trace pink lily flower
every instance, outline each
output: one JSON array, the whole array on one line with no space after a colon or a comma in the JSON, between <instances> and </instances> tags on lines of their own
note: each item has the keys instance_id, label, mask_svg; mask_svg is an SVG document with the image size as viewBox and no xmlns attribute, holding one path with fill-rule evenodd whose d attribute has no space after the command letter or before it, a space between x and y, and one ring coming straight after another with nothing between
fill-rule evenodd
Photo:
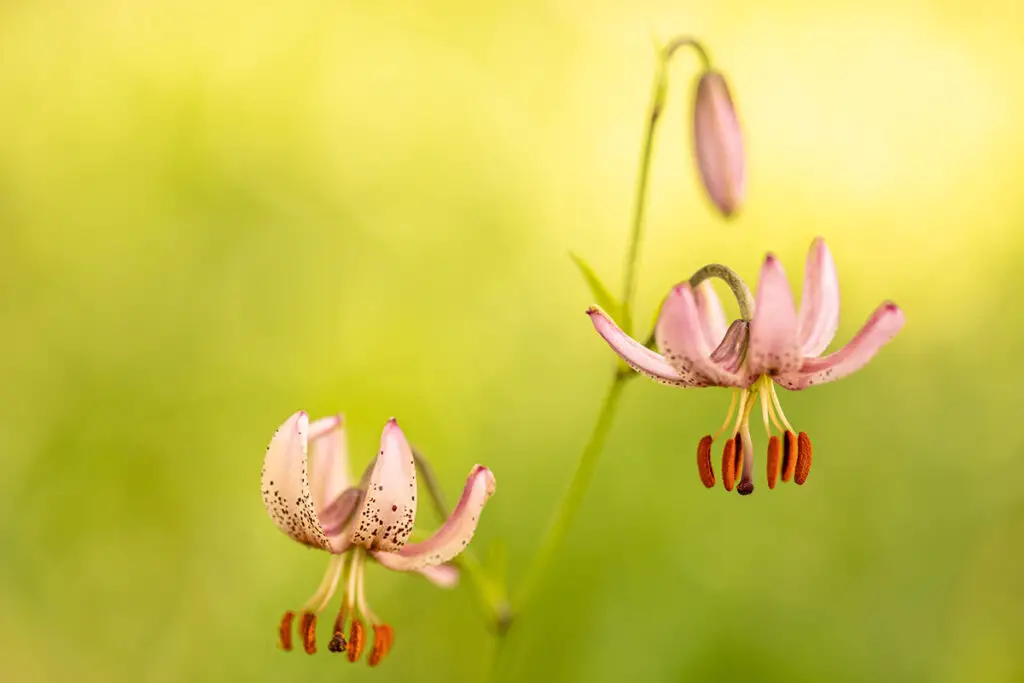
<instances>
[{"instance_id":1,"label":"pink lily flower","mask_svg":"<svg viewBox=\"0 0 1024 683\"><path fill-rule=\"evenodd\" d=\"M709 489L716 483L711 463L711 442L729 429L724 446L722 462L723 485L730 492L739 477L738 492L745 495L753 491L753 448L749 427L749 417L758 400L768 437L767 480L770 489L774 488L781 469L782 480L804 484L809 473L812 450L808 434L794 430L783 412L775 384L794 391L844 378L863 367L901 330L906 317L896 303L883 302L849 343L838 351L822 356L838 329L840 303L839 284L834 261L823 239L813 241L807 258L802 300L798 311L782 264L770 253L765 258L758 285L752 321L737 320L728 326L720 301L707 280L694 289L687 281L674 287L663 304L655 332L658 354L627 335L601 310L595 306L587 310L598 333L631 368L663 384L685 387L723 386L733 388L733 398L724 424L714 437L707 435L698 444L698 467L702 481Z\"/></svg>"},{"instance_id":2,"label":"pink lily flower","mask_svg":"<svg viewBox=\"0 0 1024 683\"><path fill-rule=\"evenodd\" d=\"M364 569L367 558L396 571L416 571L443 588L456 585L459 571L448 563L467 546L474 534L483 507L495 488L494 474L478 464L470 472L462 496L449 518L430 538L418 543L408 543L416 516L416 472L414 456L407 440L394 418L383 429L379 453L359 483L353 484L349 477L346 439L342 415L323 418L312 423L302 410L289 417L274 434L264 458L261 489L265 507L277 527L295 541L331 553L326 574L312 597L300 609L299 634L308 655L316 652L315 636L317 615L327 606L340 582L346 585L328 649L333 652L345 652L352 663L360 657L367 640L364 618L374 632L368 663L375 667L391 649L395 631L375 615L367 603L364 591ZM284 650L292 649L292 625L297 612L287 610L279 625L279 643ZM344 633L347 622L352 621L347 638Z\"/></svg>"}]
</instances>

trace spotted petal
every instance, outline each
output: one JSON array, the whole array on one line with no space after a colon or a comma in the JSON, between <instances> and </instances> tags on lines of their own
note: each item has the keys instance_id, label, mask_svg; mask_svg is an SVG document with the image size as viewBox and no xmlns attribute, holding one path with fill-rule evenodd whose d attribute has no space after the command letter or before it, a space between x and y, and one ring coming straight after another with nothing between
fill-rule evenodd
<instances>
[{"instance_id":1,"label":"spotted petal","mask_svg":"<svg viewBox=\"0 0 1024 683\"><path fill-rule=\"evenodd\" d=\"M682 283L674 288L663 303L655 332L658 347L689 386L741 386L742 382L740 377L715 363L710 357L715 348L708 344L702 326L702 321L694 292L688 283Z\"/></svg>"},{"instance_id":2,"label":"spotted petal","mask_svg":"<svg viewBox=\"0 0 1024 683\"><path fill-rule=\"evenodd\" d=\"M905 316L902 310L893 302L886 302L877 308L863 327L848 344L838 351L824 357L806 359L799 371L776 376L775 381L782 386L792 390L797 390L843 378L865 366L881 348L895 337L905 323Z\"/></svg>"},{"instance_id":3,"label":"spotted petal","mask_svg":"<svg viewBox=\"0 0 1024 683\"><path fill-rule=\"evenodd\" d=\"M307 472L307 448L309 424L308 416L303 410L291 416L275 433L267 449L263 466L261 490L264 504L271 518L279 529L295 540L306 545L323 549L331 549L330 542L321 529L311 495Z\"/></svg>"},{"instance_id":4,"label":"spotted petal","mask_svg":"<svg viewBox=\"0 0 1024 683\"><path fill-rule=\"evenodd\" d=\"M474 535L482 509L495 489L495 477L486 467L476 465L471 471L459 502L441 528L424 542L405 545L398 553L377 552L374 557L380 564L391 569L403 571L418 570L428 566L438 565L449 561L461 552L468 544Z\"/></svg>"},{"instance_id":5,"label":"spotted petal","mask_svg":"<svg viewBox=\"0 0 1024 683\"><path fill-rule=\"evenodd\" d=\"M404 546L413 528L416 510L416 475L414 459L409 443L393 417L386 425L382 433L380 450L369 480L361 509L353 523L352 542L374 551L395 552Z\"/></svg>"},{"instance_id":6,"label":"spotted petal","mask_svg":"<svg viewBox=\"0 0 1024 683\"><path fill-rule=\"evenodd\" d=\"M596 330L614 351L634 370L660 383L675 386L693 386L690 381L680 376L676 369L664 358L630 337L618 327L604 311L597 307L591 307L587 312Z\"/></svg>"},{"instance_id":7,"label":"spotted petal","mask_svg":"<svg viewBox=\"0 0 1024 683\"><path fill-rule=\"evenodd\" d=\"M802 356L818 357L828 346L838 329L840 309L840 295L838 277L834 261L830 252L823 239L819 237L812 244L808 254L805 269L805 275L800 307L798 327Z\"/></svg>"},{"instance_id":8,"label":"spotted petal","mask_svg":"<svg viewBox=\"0 0 1024 683\"><path fill-rule=\"evenodd\" d=\"M792 293L784 270L777 258L770 254L765 259L759 280L748 355L750 372L755 376L791 372L799 369L802 358L798 341L798 323Z\"/></svg>"}]
</instances>

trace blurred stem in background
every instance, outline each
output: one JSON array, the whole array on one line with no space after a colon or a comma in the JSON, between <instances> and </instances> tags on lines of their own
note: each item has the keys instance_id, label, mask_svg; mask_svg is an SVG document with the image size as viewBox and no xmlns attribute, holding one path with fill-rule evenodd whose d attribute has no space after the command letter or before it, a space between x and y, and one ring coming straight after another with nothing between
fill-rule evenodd
<instances>
[{"instance_id":1,"label":"blurred stem in background","mask_svg":"<svg viewBox=\"0 0 1024 683\"><path fill-rule=\"evenodd\" d=\"M512 613L504 581L497 581L487 573L471 548L467 546L458 557L457 562L462 572L469 578L475 589L475 594L486 617L500 636L508 628ZM413 450L415 465L425 485L439 520L443 523L449 518L450 510L445 501L442 490L432 468L420 452Z\"/></svg>"},{"instance_id":2,"label":"blurred stem in background","mask_svg":"<svg viewBox=\"0 0 1024 683\"><path fill-rule=\"evenodd\" d=\"M500 680L509 649L506 645L506 635L516 617L529 608L544 574L564 540L591 483L620 402L626 382L636 375L620 360L613 371L596 421L580 457L567 491L527 572L526 577L513 603L503 603L504 612L495 611L497 639L492 664L486 674L490 680ZM642 144L631 227L627 247L621 296L617 306L623 331L632 334L632 304L635 293L648 192L648 183L656 131L666 103L668 84L668 67L674 52L683 47L691 47L697 52L705 72L711 69L709 55L698 42L688 37L677 37L658 50L658 56ZM477 585L487 587L487 578L483 577ZM472 555L467 555L467 563L476 562ZM583 273L590 280L589 269Z\"/></svg>"}]
</instances>

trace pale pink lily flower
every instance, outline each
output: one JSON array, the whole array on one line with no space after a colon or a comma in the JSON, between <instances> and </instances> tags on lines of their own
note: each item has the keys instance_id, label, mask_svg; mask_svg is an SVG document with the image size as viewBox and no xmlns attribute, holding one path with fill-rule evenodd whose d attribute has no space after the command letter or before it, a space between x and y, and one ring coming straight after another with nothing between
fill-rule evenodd
<instances>
[{"instance_id":1,"label":"pale pink lily flower","mask_svg":"<svg viewBox=\"0 0 1024 683\"><path fill-rule=\"evenodd\" d=\"M822 357L838 329L840 302L839 284L834 261L823 239L813 241L806 261L802 302L798 310L780 260L769 253L765 258L758 285L752 321L738 320L727 326L721 303L707 280L694 289L686 281L673 288L663 304L654 335L660 355L627 335L600 308L587 310L597 331L631 368L659 382L680 387L720 386L733 388L733 396L725 422L716 435L703 437L698 446L698 467L702 481L709 489L715 482L711 461L711 442L725 431L729 434L723 450L722 473L725 488L731 491L739 477L738 492L744 495L753 492L753 451L748 418L760 397L761 411L768 437L767 480L769 488L774 488L781 469L782 480L804 484L811 465L811 443L807 434L793 429L783 412L774 384L794 391L840 379L864 367L902 328L906 316L894 302L884 302L874 311L860 331L843 348Z\"/></svg>"},{"instance_id":2,"label":"pale pink lily flower","mask_svg":"<svg viewBox=\"0 0 1024 683\"><path fill-rule=\"evenodd\" d=\"M372 667L379 663L392 647L394 630L375 615L367 603L364 590L364 569L368 557L395 571L417 571L441 587L455 586L459 571L448 563L466 547L474 534L483 507L495 488L494 475L480 464L472 468L460 500L441 528L423 542L409 543L417 507L416 465L411 447L394 418L385 425L378 454L360 483L349 478L347 448L343 417L338 415L311 422L302 410L289 417L274 434L264 458L261 489L265 507L277 527L297 542L332 553L326 574L314 594L299 611L299 633L306 653L314 654L317 615L327 606L340 582L346 586L328 650L347 653L349 661L357 661L368 639L364 619L374 631L368 662ZM287 651L292 648L292 625L297 612L287 611L279 627L280 646ZM347 639L344 626L352 621Z\"/></svg>"}]
</instances>

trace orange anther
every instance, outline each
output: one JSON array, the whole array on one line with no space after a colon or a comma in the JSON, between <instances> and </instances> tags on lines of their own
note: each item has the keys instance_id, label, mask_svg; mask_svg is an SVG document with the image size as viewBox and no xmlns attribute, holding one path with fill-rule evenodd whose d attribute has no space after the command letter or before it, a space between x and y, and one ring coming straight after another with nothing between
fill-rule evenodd
<instances>
[{"instance_id":1,"label":"orange anther","mask_svg":"<svg viewBox=\"0 0 1024 683\"><path fill-rule=\"evenodd\" d=\"M299 629L300 635L303 641L304 649L307 654L314 654L316 651L316 624L317 618L315 613L311 612L305 612L301 615Z\"/></svg>"},{"instance_id":2,"label":"orange anther","mask_svg":"<svg viewBox=\"0 0 1024 683\"><path fill-rule=\"evenodd\" d=\"M711 462L711 455L712 437L706 434L699 442L697 452L697 462L700 478L703 484L708 488L714 487L715 481L715 477Z\"/></svg>"},{"instance_id":3,"label":"orange anther","mask_svg":"<svg viewBox=\"0 0 1024 683\"><path fill-rule=\"evenodd\" d=\"M795 479L796 484L801 485L805 482L809 474L812 460L812 448L810 438L806 433L802 432L798 434L798 450L795 474Z\"/></svg>"},{"instance_id":4,"label":"orange anther","mask_svg":"<svg viewBox=\"0 0 1024 683\"><path fill-rule=\"evenodd\" d=\"M291 611L286 611L279 624L279 647L286 651L292 651L292 626L295 614Z\"/></svg>"},{"instance_id":5,"label":"orange anther","mask_svg":"<svg viewBox=\"0 0 1024 683\"><path fill-rule=\"evenodd\" d=\"M388 624L380 624L378 625L373 625L374 639L368 661L369 666L377 666L388 653L393 642L393 630Z\"/></svg>"},{"instance_id":6,"label":"orange anther","mask_svg":"<svg viewBox=\"0 0 1024 683\"><path fill-rule=\"evenodd\" d=\"M365 628L359 619L354 619L351 626L347 646L347 657L350 662L354 662L358 660L364 648L366 636L365 632Z\"/></svg>"},{"instance_id":7,"label":"orange anther","mask_svg":"<svg viewBox=\"0 0 1024 683\"><path fill-rule=\"evenodd\" d=\"M788 430L784 435L781 466L781 477L783 482L790 482L796 467L798 445L797 435Z\"/></svg>"},{"instance_id":8,"label":"orange anther","mask_svg":"<svg viewBox=\"0 0 1024 683\"><path fill-rule=\"evenodd\" d=\"M767 464L767 480L769 489L774 489L776 485L780 464L782 447L781 440L776 436L771 436L768 443Z\"/></svg>"},{"instance_id":9,"label":"orange anther","mask_svg":"<svg viewBox=\"0 0 1024 683\"><path fill-rule=\"evenodd\" d=\"M731 438L726 441L723 449L722 462L722 470L723 484L726 491L732 491L735 485L736 469L735 454L737 445L735 440Z\"/></svg>"}]
</instances>

